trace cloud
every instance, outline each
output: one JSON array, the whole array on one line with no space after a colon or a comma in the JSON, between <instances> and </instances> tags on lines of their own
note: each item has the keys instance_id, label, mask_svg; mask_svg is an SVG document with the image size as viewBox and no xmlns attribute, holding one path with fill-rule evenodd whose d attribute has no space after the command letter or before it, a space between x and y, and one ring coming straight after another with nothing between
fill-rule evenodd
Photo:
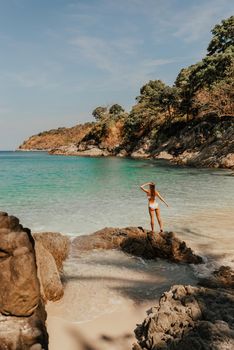
<instances>
[{"instance_id":1,"label":"cloud","mask_svg":"<svg viewBox=\"0 0 234 350\"><path fill-rule=\"evenodd\" d=\"M178 61L179 60L175 58L171 59L167 58L162 58L160 59L155 59L145 60L143 63L144 66L149 67L154 67L170 64Z\"/></svg>"},{"instance_id":2,"label":"cloud","mask_svg":"<svg viewBox=\"0 0 234 350\"><path fill-rule=\"evenodd\" d=\"M112 72L114 64L111 46L106 41L101 38L85 35L79 35L70 40L69 43L71 45L77 50L77 54L83 56L83 58L87 59L95 64L96 67L107 71Z\"/></svg>"},{"instance_id":3,"label":"cloud","mask_svg":"<svg viewBox=\"0 0 234 350\"><path fill-rule=\"evenodd\" d=\"M28 71L6 72L2 73L0 77L0 79L5 83L3 84L18 86L24 88L44 88L42 89L54 88L58 87L58 83L50 79L50 78L47 73L47 72L40 70L28 70Z\"/></svg>"},{"instance_id":4,"label":"cloud","mask_svg":"<svg viewBox=\"0 0 234 350\"><path fill-rule=\"evenodd\" d=\"M213 0L201 4L197 4L185 10L180 11L173 17L172 15L172 21L171 25L175 27L175 31L173 35L179 38L184 39L184 41L189 43L195 41L202 39L212 28L216 22L230 15L229 6L224 6L226 4L228 5L228 1L224 0Z\"/></svg>"}]
</instances>

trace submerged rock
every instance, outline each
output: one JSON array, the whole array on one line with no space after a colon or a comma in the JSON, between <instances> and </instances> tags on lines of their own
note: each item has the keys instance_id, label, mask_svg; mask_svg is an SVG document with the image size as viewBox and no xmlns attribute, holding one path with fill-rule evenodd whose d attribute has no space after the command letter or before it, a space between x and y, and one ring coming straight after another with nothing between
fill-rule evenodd
<instances>
[{"instance_id":1,"label":"submerged rock","mask_svg":"<svg viewBox=\"0 0 234 350\"><path fill-rule=\"evenodd\" d=\"M46 314L45 309L40 296L40 287L37 275L37 269L34 246L34 242L30 230L22 227L17 218L2 212L0 214L0 350L11 349L11 350L22 349L27 350L37 346L38 349L48 349L48 337L45 326Z\"/></svg>"},{"instance_id":2,"label":"submerged rock","mask_svg":"<svg viewBox=\"0 0 234 350\"><path fill-rule=\"evenodd\" d=\"M79 253L80 250L103 249L120 249L127 253L147 259L154 259L159 258L166 259L173 262L180 262L196 264L202 263L202 257L195 255L191 249L187 247L185 242L180 240L173 232L166 232L154 234L140 227L128 227L126 228L105 228L90 235L76 237L72 243L73 254Z\"/></svg>"},{"instance_id":3,"label":"submerged rock","mask_svg":"<svg viewBox=\"0 0 234 350\"><path fill-rule=\"evenodd\" d=\"M234 271L228 266L221 266L219 269L214 271L210 277L206 278L202 278L199 283L201 285L206 287L215 288L221 287L224 288L230 288L234 289Z\"/></svg>"}]
</instances>

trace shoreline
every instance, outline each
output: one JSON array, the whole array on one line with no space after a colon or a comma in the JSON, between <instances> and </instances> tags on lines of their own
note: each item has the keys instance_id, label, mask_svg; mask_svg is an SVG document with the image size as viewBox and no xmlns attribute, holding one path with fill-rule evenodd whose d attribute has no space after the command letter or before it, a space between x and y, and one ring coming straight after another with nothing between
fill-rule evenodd
<instances>
[{"instance_id":1,"label":"shoreline","mask_svg":"<svg viewBox=\"0 0 234 350\"><path fill-rule=\"evenodd\" d=\"M24 228L16 217L0 212L0 230L4 237L0 248L5 254L0 260L1 266L8 268L7 273L2 273L0 286L3 291L8 288L13 297L9 299L8 294L4 294L0 320L1 336L0 344L10 344L13 335L17 342L29 350L36 348L48 350L48 336L49 338L49 350L130 350L149 350L156 349L158 345L175 343L175 349L187 349L188 342L192 344L194 337L202 344L206 344L208 339L211 348L230 350L234 344L232 311L234 303L234 272L229 266L222 266L210 275L199 278L196 274L193 266L204 266L204 260L173 232L166 232L155 235L141 227L105 228L88 235L77 237L72 240L60 233L48 232L31 234L30 229ZM31 261L30 282L27 270L23 270L26 251ZM10 284L16 270L19 279L29 283L24 289L21 284ZM12 246L13 254L9 254L4 245L5 240ZM9 259L5 255L11 255L11 264L5 264ZM30 296L26 294L31 287ZM26 304L22 305L22 297ZM26 326L28 333L24 334ZM19 243L15 249L15 242ZM22 316L20 319L14 316Z\"/></svg>"},{"instance_id":2,"label":"shoreline","mask_svg":"<svg viewBox=\"0 0 234 350\"><path fill-rule=\"evenodd\" d=\"M198 165L194 164L186 163L170 158L170 156L168 159L167 155L159 157L155 157L151 155L143 156L119 155L113 154L103 155L105 154L99 155L95 155L91 153L89 154L85 153L85 151L81 151L72 153L55 152L51 153L52 149L51 150L45 149L40 150L38 149L15 149L17 150L11 152L43 152L49 154L47 155L55 156L74 157L97 158L119 158L123 159L140 160L147 160L164 161L168 163L169 164L178 166L183 167L193 168L200 169L219 169L228 170L232 172L231 174L233 174L234 166L210 166L198 164Z\"/></svg>"}]
</instances>

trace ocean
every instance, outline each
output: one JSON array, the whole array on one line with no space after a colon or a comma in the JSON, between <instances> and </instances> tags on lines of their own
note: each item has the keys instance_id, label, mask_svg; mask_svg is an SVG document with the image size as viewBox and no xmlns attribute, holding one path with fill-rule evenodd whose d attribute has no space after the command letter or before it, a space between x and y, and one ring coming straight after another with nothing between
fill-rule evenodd
<instances>
[{"instance_id":1,"label":"ocean","mask_svg":"<svg viewBox=\"0 0 234 350\"><path fill-rule=\"evenodd\" d=\"M174 165L166 161L125 159L112 157L108 158L96 158L49 155L45 152L1 152L0 153L0 210L19 217L22 224L34 232L53 231L64 233L73 236L90 233L105 227L143 226L150 229L146 194L140 190L140 185L145 182L154 181L159 191L169 203L170 207L160 204L165 230L174 231L194 248L203 254L211 256L233 256L234 246L232 233L234 224L234 188L233 184L234 178L229 170L217 169L194 168Z\"/></svg>"}]
</instances>

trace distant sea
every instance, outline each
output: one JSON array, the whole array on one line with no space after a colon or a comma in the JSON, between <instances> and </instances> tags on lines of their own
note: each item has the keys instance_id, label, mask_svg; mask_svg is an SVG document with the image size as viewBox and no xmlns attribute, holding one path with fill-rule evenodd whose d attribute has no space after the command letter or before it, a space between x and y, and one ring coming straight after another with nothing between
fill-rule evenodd
<instances>
[{"instance_id":1,"label":"distant sea","mask_svg":"<svg viewBox=\"0 0 234 350\"><path fill-rule=\"evenodd\" d=\"M173 165L165 161L124 159L111 157L107 158L71 157L49 155L44 152L21 152L1 151L0 156L0 210L19 217L23 225L29 227L34 232L55 231L65 233L69 235L78 235L90 233L107 226L111 227L138 226L149 228L149 222L146 195L138 188L143 182L155 181L160 192L170 204L170 209L161 204L161 212L165 225L165 230L174 231L198 250L207 254L229 255L234 253L234 241L232 236L234 224L234 178L229 170L215 169L199 169Z\"/></svg>"}]
</instances>

